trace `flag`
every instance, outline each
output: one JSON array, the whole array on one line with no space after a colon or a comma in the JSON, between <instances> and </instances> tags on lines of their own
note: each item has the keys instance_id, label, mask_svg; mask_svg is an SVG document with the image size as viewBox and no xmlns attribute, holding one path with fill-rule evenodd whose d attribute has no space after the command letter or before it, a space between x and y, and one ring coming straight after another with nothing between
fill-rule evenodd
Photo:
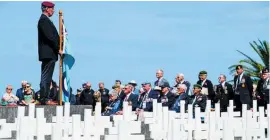
<instances>
[{"instance_id":1,"label":"flag","mask_svg":"<svg viewBox=\"0 0 270 140\"><path fill-rule=\"evenodd\" d=\"M70 102L70 94L71 90L70 85L70 80L69 73L75 62L75 59L72 54L71 47L69 43L67 30L66 29L64 24L64 20L62 17L62 24L63 34L62 32L63 38L63 56L62 73L62 92L63 92L62 96L63 102Z\"/></svg>"}]
</instances>

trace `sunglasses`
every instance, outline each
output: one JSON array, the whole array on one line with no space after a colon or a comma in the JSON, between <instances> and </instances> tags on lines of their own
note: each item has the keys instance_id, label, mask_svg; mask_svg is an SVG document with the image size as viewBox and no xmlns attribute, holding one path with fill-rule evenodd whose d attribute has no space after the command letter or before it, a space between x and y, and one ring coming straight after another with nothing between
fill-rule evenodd
<instances>
[{"instance_id":1,"label":"sunglasses","mask_svg":"<svg viewBox=\"0 0 270 140\"><path fill-rule=\"evenodd\" d=\"M26 86L26 88L30 88L30 86Z\"/></svg>"},{"instance_id":2,"label":"sunglasses","mask_svg":"<svg viewBox=\"0 0 270 140\"><path fill-rule=\"evenodd\" d=\"M5 88L8 90L12 90L12 88Z\"/></svg>"}]
</instances>

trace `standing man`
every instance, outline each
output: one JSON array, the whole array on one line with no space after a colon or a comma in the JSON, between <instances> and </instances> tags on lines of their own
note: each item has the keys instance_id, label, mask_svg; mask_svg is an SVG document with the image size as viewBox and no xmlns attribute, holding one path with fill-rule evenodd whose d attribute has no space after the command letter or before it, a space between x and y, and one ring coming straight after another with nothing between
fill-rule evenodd
<instances>
[{"instance_id":1,"label":"standing man","mask_svg":"<svg viewBox=\"0 0 270 140\"><path fill-rule=\"evenodd\" d=\"M211 101L211 106L213 109L215 104L214 102L215 96L214 89L213 85L211 81L207 79L207 72L205 71L200 71L199 76L199 81L198 79L197 84L201 85L201 94L203 94L207 96L209 101L210 99Z\"/></svg>"},{"instance_id":2,"label":"standing man","mask_svg":"<svg viewBox=\"0 0 270 140\"><path fill-rule=\"evenodd\" d=\"M54 4L51 2L43 2L41 5L42 14L38 22L38 49L39 59L42 63L41 68L41 73L40 92L41 104L45 105L46 103L47 105L58 104L49 100L50 84L51 83L54 70L55 64L58 59L58 54L62 55L62 53L59 49L59 35L56 28L53 23L49 18L49 17L53 16L54 12Z\"/></svg>"},{"instance_id":3,"label":"standing man","mask_svg":"<svg viewBox=\"0 0 270 140\"><path fill-rule=\"evenodd\" d=\"M252 104L252 98L253 88L253 84L251 79L248 75L244 73L243 67L242 65L238 65L236 68L237 74L238 75L234 77L235 92L235 96L239 98L240 99L235 98L236 110L238 111L242 111L242 104L247 104L247 109L250 109Z\"/></svg>"},{"instance_id":4,"label":"standing man","mask_svg":"<svg viewBox=\"0 0 270 140\"><path fill-rule=\"evenodd\" d=\"M270 82L269 67L268 69L267 67L262 70L262 75L260 85L259 84L260 88L259 89L257 98L260 99L261 102L261 106L262 104L265 108L266 110L267 108L267 104L269 104L269 94L270 86Z\"/></svg>"},{"instance_id":5,"label":"standing man","mask_svg":"<svg viewBox=\"0 0 270 140\"><path fill-rule=\"evenodd\" d=\"M158 71L157 69L156 75L157 79L154 83L155 86L161 86L159 85L169 84L169 82L163 77L164 73L163 70L159 69Z\"/></svg>"},{"instance_id":6,"label":"standing man","mask_svg":"<svg viewBox=\"0 0 270 140\"><path fill-rule=\"evenodd\" d=\"M226 76L223 74L221 74L218 79L220 84L216 85L214 89L214 90L216 94L215 98L215 102L219 102L220 104L220 111L223 112L227 112L227 108L229 105L229 100L233 100L233 96L234 96L232 85L227 82L226 81Z\"/></svg>"},{"instance_id":7,"label":"standing man","mask_svg":"<svg viewBox=\"0 0 270 140\"><path fill-rule=\"evenodd\" d=\"M104 112L106 107L109 105L109 97L110 99L109 90L108 89L104 87L104 83L102 82L100 82L99 85L99 90L98 90L101 94L101 98L102 112Z\"/></svg>"}]
</instances>

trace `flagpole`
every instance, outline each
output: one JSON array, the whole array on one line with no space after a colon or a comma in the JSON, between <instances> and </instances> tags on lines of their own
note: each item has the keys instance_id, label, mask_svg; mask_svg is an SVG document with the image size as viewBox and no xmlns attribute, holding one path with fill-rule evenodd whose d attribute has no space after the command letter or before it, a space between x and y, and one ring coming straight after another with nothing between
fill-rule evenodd
<instances>
[{"instance_id":1,"label":"flagpole","mask_svg":"<svg viewBox=\"0 0 270 140\"><path fill-rule=\"evenodd\" d=\"M59 69L59 98L60 96L59 101L59 102L62 107L62 90L63 86L62 75L63 74L62 71L63 71L62 66L63 62L63 58L64 57L60 56ZM59 33L60 41L59 45L60 51L63 51L63 30L62 15L62 10L59 10Z\"/></svg>"}]
</instances>

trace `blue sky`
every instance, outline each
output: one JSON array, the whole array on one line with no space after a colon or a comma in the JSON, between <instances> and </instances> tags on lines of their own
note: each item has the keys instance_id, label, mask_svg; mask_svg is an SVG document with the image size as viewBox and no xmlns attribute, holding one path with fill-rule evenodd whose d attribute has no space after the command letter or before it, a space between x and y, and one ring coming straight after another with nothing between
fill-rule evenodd
<instances>
[{"instance_id":1,"label":"blue sky","mask_svg":"<svg viewBox=\"0 0 270 140\"><path fill-rule=\"evenodd\" d=\"M155 69L162 68L165 72L165 77L173 85L175 75L180 72L185 74L186 79L193 83L197 81L197 75L200 70L207 70L209 79L216 84L219 74L224 73L231 79L227 68L232 64L237 63L239 59L244 58L235 51L238 49L258 59L249 46L249 42L257 39L268 40L269 36L269 2L55 2L56 6L56 13L52 19L58 29L58 10L62 9L64 14L65 24L69 34L69 38L76 61L71 73L72 88L76 88L80 87L83 81L91 81L94 89L97 89L99 80L105 82L106 87L110 89L115 79L120 79L125 83L131 80L135 80L139 83L146 81L155 82ZM0 14L1 20L0 33L0 44L1 48L0 55L1 66L0 81L0 88L3 93L7 84L12 84L15 89L19 88L22 80L30 81L35 89L39 90L40 72L40 62L38 61L37 46L37 23L41 13L40 6L40 2L0 2ZM57 62L54 75L54 79L58 81L59 71L58 73L59 65Z\"/></svg>"}]
</instances>

